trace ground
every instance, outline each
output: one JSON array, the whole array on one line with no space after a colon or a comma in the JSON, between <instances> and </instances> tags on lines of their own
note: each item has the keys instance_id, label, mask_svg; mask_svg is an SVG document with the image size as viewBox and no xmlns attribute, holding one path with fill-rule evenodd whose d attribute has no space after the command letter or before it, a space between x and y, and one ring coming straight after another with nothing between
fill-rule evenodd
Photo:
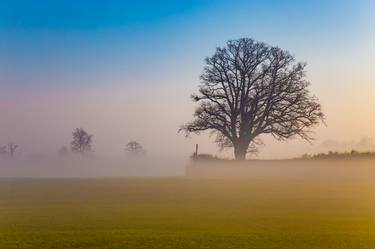
<instances>
[{"instance_id":1,"label":"ground","mask_svg":"<svg viewBox=\"0 0 375 249\"><path fill-rule=\"evenodd\" d=\"M62 249L73 248L77 249L168 248L202 248L227 249L231 248L316 249L371 249L375 248L375 182L367 181L261 180L239 179L146 178L145 178L120 178L116 179L0 179L0 249Z\"/></svg>"}]
</instances>

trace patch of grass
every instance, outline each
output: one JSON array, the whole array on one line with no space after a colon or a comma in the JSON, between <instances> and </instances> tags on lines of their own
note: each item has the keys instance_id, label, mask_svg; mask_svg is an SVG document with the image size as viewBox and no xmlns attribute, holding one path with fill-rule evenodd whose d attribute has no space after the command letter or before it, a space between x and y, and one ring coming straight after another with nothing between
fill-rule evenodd
<instances>
[{"instance_id":1,"label":"patch of grass","mask_svg":"<svg viewBox=\"0 0 375 249\"><path fill-rule=\"evenodd\" d=\"M290 249L296 248L337 249L342 248L365 249L373 249L375 244L375 182L316 182L286 181L218 180L175 178L126 178L116 179L0 179L0 248L9 249L42 249L47 248L62 249L73 248L78 249L163 248L226 248L259 248Z\"/></svg>"}]
</instances>

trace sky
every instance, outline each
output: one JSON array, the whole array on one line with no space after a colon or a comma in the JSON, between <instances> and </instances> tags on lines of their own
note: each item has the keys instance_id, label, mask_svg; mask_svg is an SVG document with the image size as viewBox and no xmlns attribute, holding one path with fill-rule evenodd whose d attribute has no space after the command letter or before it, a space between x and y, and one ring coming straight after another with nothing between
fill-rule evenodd
<instances>
[{"instance_id":1,"label":"sky","mask_svg":"<svg viewBox=\"0 0 375 249\"><path fill-rule=\"evenodd\" d=\"M220 152L213 142L207 135L185 139L183 135L177 133L178 127L192 118L194 107L189 95L196 91L204 64L204 58L213 54L216 47L225 45L227 40L248 37L287 49L300 61L307 62L307 76L311 84L310 91L319 98L327 118L327 126L320 126L315 129L315 140L312 144L296 139L281 143L266 136L258 158L275 158L290 157L326 149L328 143L332 148L349 149L360 144L362 149L374 148L375 126L375 28L375 2L370 0L246 1L110 1L51 1L3 0L0 4L0 145L12 141L20 145L20 151L24 154L54 154L62 145L69 146L72 130L80 126L94 135L94 150L99 155L123 155L126 142L130 140L140 141L149 153L166 156L173 154L183 157L189 156L194 149L194 144L199 143L201 152L229 156L231 152Z\"/></svg>"}]
</instances>

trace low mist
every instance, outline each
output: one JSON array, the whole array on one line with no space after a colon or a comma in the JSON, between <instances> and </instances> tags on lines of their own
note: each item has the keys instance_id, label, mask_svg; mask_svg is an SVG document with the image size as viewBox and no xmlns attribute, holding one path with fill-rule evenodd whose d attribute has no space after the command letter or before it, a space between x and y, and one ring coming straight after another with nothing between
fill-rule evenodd
<instances>
[{"instance_id":1,"label":"low mist","mask_svg":"<svg viewBox=\"0 0 375 249\"><path fill-rule=\"evenodd\" d=\"M224 178L230 179L237 178L255 180L294 180L307 181L326 180L331 181L352 180L356 181L367 180L375 180L375 158L366 158L360 159L302 159L280 160L253 160L241 162L225 161L219 161L213 162L207 161L190 164L187 168L187 176L191 177L225 179Z\"/></svg>"},{"instance_id":2,"label":"low mist","mask_svg":"<svg viewBox=\"0 0 375 249\"><path fill-rule=\"evenodd\" d=\"M190 159L158 157L146 155L140 156L106 157L101 157L93 155L88 156L75 154L64 156L4 158L0 159L0 175L3 177L58 177L162 177L166 177L186 176L190 178L223 179L227 179L270 180L296 180L307 181L326 180L330 181L343 180L375 180L375 158L320 159L299 159L277 160L249 160L241 162L219 159L196 161Z\"/></svg>"},{"instance_id":3,"label":"low mist","mask_svg":"<svg viewBox=\"0 0 375 249\"><path fill-rule=\"evenodd\" d=\"M149 156L137 157L102 157L73 155L62 157L25 157L0 159L0 173L1 177L126 177L137 176L141 177L158 176L180 176L185 175L185 168L188 162L177 158L161 158Z\"/></svg>"}]
</instances>

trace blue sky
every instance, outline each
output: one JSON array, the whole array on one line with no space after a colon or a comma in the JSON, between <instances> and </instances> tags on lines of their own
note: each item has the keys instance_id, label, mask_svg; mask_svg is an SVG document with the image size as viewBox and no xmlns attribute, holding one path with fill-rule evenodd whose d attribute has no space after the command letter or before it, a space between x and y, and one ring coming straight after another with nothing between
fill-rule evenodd
<instances>
[{"instance_id":1,"label":"blue sky","mask_svg":"<svg viewBox=\"0 0 375 249\"><path fill-rule=\"evenodd\" d=\"M63 141L68 142L71 130L80 125L96 134L98 152L107 148L120 148L128 139L140 139L151 151L160 149L158 141L163 140L166 145L180 151L184 156L198 140L203 150L214 153L218 150L206 137L186 141L182 136L176 134L177 127L191 118L194 107L189 98L190 94L197 89L204 58L212 54L217 46L223 46L227 40L243 37L250 37L289 50L297 59L308 63L307 72L312 91L320 100L327 117L328 126L316 130L317 143L329 139L352 141L365 136L374 137L375 116L367 113L369 106L375 106L375 73L373 69L375 62L375 2L371 0L344 0L226 1L222 0L164 1L52 1L2 0L0 4L0 102L0 143L14 140L30 150L37 150L33 142L38 139L39 151L58 148ZM296 156L313 148L298 141L280 145L271 141L263 151L265 157ZM149 135L138 138L137 133Z\"/></svg>"},{"instance_id":2,"label":"blue sky","mask_svg":"<svg viewBox=\"0 0 375 249\"><path fill-rule=\"evenodd\" d=\"M16 1L11 1L3 2L3 11L2 15L4 20L3 27L34 28L32 29L45 28L68 30L77 30L98 29L120 27L137 24L148 23L154 23L169 17L188 14L206 7L209 2L201 1L187 1L184 3L180 1L164 1L160 2L156 1L91 1Z\"/></svg>"},{"instance_id":3,"label":"blue sky","mask_svg":"<svg viewBox=\"0 0 375 249\"><path fill-rule=\"evenodd\" d=\"M132 83L133 79L145 76L142 68L148 68L148 72L158 74L169 72L171 68L179 74L199 75L203 58L211 53L216 46L222 46L226 40L246 36L277 45L290 50L301 60L308 61L317 55L315 50L331 52L339 46L354 46L362 39L367 16L367 1L180 1L22 1L15 1L2 1L0 5L0 33L3 38L0 44L0 63L6 70L6 82L0 84L19 86L40 86L69 85L76 81L80 84L102 84L98 82L94 83L92 79L107 78L111 75L123 79L120 81L127 84L147 84L147 78Z\"/></svg>"}]
</instances>

